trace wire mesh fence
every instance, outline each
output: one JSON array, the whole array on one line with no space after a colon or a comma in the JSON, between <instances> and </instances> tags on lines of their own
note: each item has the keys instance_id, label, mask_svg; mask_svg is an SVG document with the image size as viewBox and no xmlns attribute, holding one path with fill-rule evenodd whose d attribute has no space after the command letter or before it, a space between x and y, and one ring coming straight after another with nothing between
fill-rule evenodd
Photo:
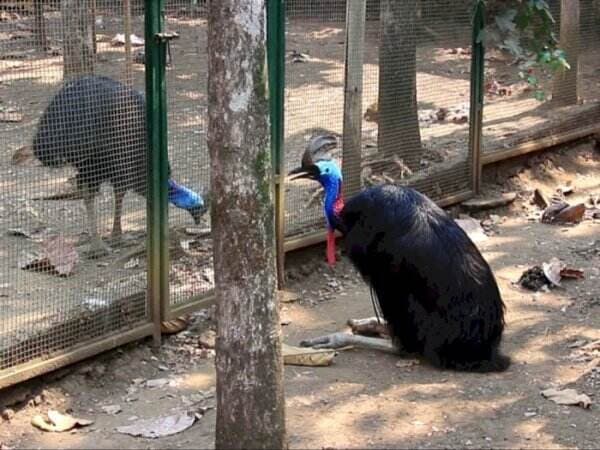
<instances>
[{"instance_id":1,"label":"wire mesh fence","mask_svg":"<svg viewBox=\"0 0 600 450\"><path fill-rule=\"evenodd\" d=\"M179 181L205 197L210 184L209 157L206 142L207 118L207 28L206 5L201 2L185 0L170 0L166 2L165 28L178 33L179 38L171 42L168 54L167 83L169 145L172 171ZM212 245L209 230L210 219L209 214L204 215L201 223L194 227L190 227L190 222L184 211L172 210L170 220L172 243L170 277L170 302L173 309L181 306L200 296L207 294L213 287Z\"/></svg>"},{"instance_id":2,"label":"wire mesh fence","mask_svg":"<svg viewBox=\"0 0 600 450\"><path fill-rule=\"evenodd\" d=\"M54 355L138 329L137 337L151 332L147 294L147 198L149 181L145 109L144 1L136 0L18 0L0 2L0 131L4 145L0 158L0 265L0 379L28 363L46 360ZM332 155L343 165L345 183L354 189L387 182L413 186L440 202L472 193L475 155L469 141L473 125L470 121L472 12L476 0L367 0L287 0L286 4L285 119L284 158L286 171L298 166L307 141L316 134L333 134L339 142ZM167 0L165 11L165 29L179 33L167 52L168 152L170 166L169 205L169 303L162 309L166 320L195 305L194 300L211 292L214 278L208 212L196 205L197 193L209 198L210 168L206 139L207 119L207 2L198 0ZM487 51L483 138L484 156L498 154L563 133L581 133L598 123L599 2L581 0L577 80L580 100L569 106L535 99L524 87L506 53L492 48ZM316 183L294 182L286 185L285 238L292 239L323 229L322 195ZM560 19L560 1L551 4ZM555 80L544 80L550 92Z\"/></svg>"},{"instance_id":3,"label":"wire mesh fence","mask_svg":"<svg viewBox=\"0 0 600 450\"><path fill-rule=\"evenodd\" d=\"M398 2L383 0L370 0L365 2L290 0L288 4L285 123L285 156L287 169L298 165L307 139L316 134L333 134L340 140L334 155L353 169L344 171L345 183L366 186L389 182L412 185L439 201L472 189L472 165L468 142L469 132L471 17L474 2L465 1L453 6L448 2L432 0ZM320 190L313 184L296 182L287 186L286 232L289 237L323 227ZM362 95L358 111L351 113L358 115L353 126L344 128L345 83L352 75L351 70L360 71L358 87ZM351 8L363 8L364 30L347 29L346 20ZM344 143L357 126L362 137L359 152L349 153ZM350 68L345 64L351 59L354 65Z\"/></svg>"},{"instance_id":4,"label":"wire mesh fence","mask_svg":"<svg viewBox=\"0 0 600 450\"><path fill-rule=\"evenodd\" d=\"M571 71L555 73L548 72L539 75L539 96L535 96L536 90L527 81L528 75L524 76L520 62L505 51L492 47L486 50L485 100L483 134L483 146L484 160L502 159L502 154L514 154L587 134L598 127L600 116L600 84L598 76L600 72L600 3L596 1L572 1L550 0L549 5L556 22L553 30L566 52ZM494 16L489 14L488 25L493 22ZM571 24L565 28L560 22Z\"/></svg>"},{"instance_id":5,"label":"wire mesh fence","mask_svg":"<svg viewBox=\"0 0 600 450\"><path fill-rule=\"evenodd\" d=\"M147 169L144 98L139 92L143 85L143 70L134 70L134 79L126 79L124 49L118 34L123 32L122 2L65 1L60 2L18 1L0 3L0 127L4 142L0 174L0 225L2 264L0 279L0 372L125 330L131 330L148 321L145 295L146 275L138 256L126 257L136 247L144 248L146 207L144 199Z\"/></svg>"}]
</instances>

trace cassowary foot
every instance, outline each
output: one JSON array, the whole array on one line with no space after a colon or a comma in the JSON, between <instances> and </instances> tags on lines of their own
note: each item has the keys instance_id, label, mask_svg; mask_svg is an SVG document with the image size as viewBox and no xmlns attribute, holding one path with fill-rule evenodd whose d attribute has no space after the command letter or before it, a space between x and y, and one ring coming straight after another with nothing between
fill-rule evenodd
<instances>
[{"instance_id":1,"label":"cassowary foot","mask_svg":"<svg viewBox=\"0 0 600 450\"><path fill-rule=\"evenodd\" d=\"M377 336L385 338L389 338L389 331L385 320L374 317L371 317L363 319L349 319L347 323L351 328L353 333L364 336Z\"/></svg>"},{"instance_id":2,"label":"cassowary foot","mask_svg":"<svg viewBox=\"0 0 600 450\"><path fill-rule=\"evenodd\" d=\"M348 346L352 346L367 349L396 353L396 349L389 339L375 338L351 334L344 332L340 332L306 340L300 342L300 347L311 347L317 349L334 349Z\"/></svg>"}]
</instances>

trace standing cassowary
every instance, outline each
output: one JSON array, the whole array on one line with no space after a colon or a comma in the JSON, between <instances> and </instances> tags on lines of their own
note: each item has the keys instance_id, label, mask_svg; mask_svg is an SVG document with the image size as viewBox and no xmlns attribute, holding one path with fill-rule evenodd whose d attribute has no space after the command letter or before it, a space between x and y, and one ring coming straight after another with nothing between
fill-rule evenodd
<instances>
[{"instance_id":1,"label":"standing cassowary","mask_svg":"<svg viewBox=\"0 0 600 450\"><path fill-rule=\"evenodd\" d=\"M91 239L90 256L95 257L107 254L108 250L98 234L94 200L102 183L106 182L112 185L114 192L114 216L112 240L119 241L121 234L121 220L123 201L126 192L130 190L145 197L147 188L147 141L145 121L145 100L140 93L112 79L98 76L84 76L63 86L52 100L42 116L33 144L33 153L46 166L52 167L73 166L77 171L77 187L84 199ZM169 178L168 195L170 203L189 212L197 225L207 209L201 196Z\"/></svg>"},{"instance_id":2,"label":"standing cassowary","mask_svg":"<svg viewBox=\"0 0 600 450\"><path fill-rule=\"evenodd\" d=\"M504 327L504 305L491 269L469 237L445 212L429 199L413 189L391 185L369 188L354 196L344 204L342 196L342 177L340 169L326 152L337 144L333 136L319 136L311 140L302 159L302 166L289 172L289 179L306 178L318 181L325 190L324 209L328 227L327 258L330 265L335 265L335 229L344 234L347 253L354 265L375 293L393 343L382 339L338 333L306 341L301 345L328 348L353 345L418 354L436 367L477 372L504 371L510 364L510 359L498 352ZM373 318L353 323L361 325L378 320Z\"/></svg>"}]
</instances>

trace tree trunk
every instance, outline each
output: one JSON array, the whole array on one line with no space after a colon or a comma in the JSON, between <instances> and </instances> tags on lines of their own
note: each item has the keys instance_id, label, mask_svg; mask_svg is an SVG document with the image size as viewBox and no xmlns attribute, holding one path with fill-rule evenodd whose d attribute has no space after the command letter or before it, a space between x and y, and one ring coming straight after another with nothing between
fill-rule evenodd
<instances>
[{"instance_id":1,"label":"tree trunk","mask_svg":"<svg viewBox=\"0 0 600 450\"><path fill-rule=\"evenodd\" d=\"M215 289L218 307L218 332L216 348L217 397L216 448L286 448L282 375L281 331L276 293L273 182L269 142L269 128L265 42L265 0L221 0L210 2L208 26L208 110L209 114L208 143L211 160L211 211L215 277Z\"/></svg>"},{"instance_id":2,"label":"tree trunk","mask_svg":"<svg viewBox=\"0 0 600 450\"><path fill-rule=\"evenodd\" d=\"M577 104L578 98L579 50L580 43L579 38L580 29L579 25L580 15L579 0L562 0L560 14L560 48L564 50L566 54L566 58L571 68L567 70L562 70L554 75L552 97L552 102L560 106Z\"/></svg>"},{"instance_id":3,"label":"tree trunk","mask_svg":"<svg viewBox=\"0 0 600 450\"><path fill-rule=\"evenodd\" d=\"M388 158L398 155L411 169L418 169L422 153L421 138L418 117L416 79L416 22L417 0L381 0L381 39L379 53L379 80L378 109L379 113L378 148L383 157Z\"/></svg>"},{"instance_id":4,"label":"tree trunk","mask_svg":"<svg viewBox=\"0 0 600 450\"><path fill-rule=\"evenodd\" d=\"M94 19L93 15L88 7L88 0L61 0L61 10L63 21L63 47L64 79L67 80L86 74L91 74L94 70Z\"/></svg>"},{"instance_id":5,"label":"tree trunk","mask_svg":"<svg viewBox=\"0 0 600 450\"><path fill-rule=\"evenodd\" d=\"M34 26L34 31L35 41L36 45L40 50L45 51L49 49L47 35L46 30L46 26L44 18L44 9L43 0L34 0L34 15L35 19Z\"/></svg>"}]
</instances>

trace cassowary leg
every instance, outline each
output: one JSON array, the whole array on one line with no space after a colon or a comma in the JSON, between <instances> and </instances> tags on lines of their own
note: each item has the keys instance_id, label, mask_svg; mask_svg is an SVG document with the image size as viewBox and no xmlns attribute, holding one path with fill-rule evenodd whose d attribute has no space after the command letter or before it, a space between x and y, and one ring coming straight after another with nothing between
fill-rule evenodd
<instances>
[{"instance_id":1,"label":"cassowary leg","mask_svg":"<svg viewBox=\"0 0 600 450\"><path fill-rule=\"evenodd\" d=\"M301 347L310 347L318 349L333 349L348 346L353 346L365 349L396 353L396 349L390 340L386 339L369 337L351 334L343 332L339 332L299 342Z\"/></svg>"},{"instance_id":2,"label":"cassowary leg","mask_svg":"<svg viewBox=\"0 0 600 450\"><path fill-rule=\"evenodd\" d=\"M114 192L114 214L113 227L111 235L111 242L116 243L120 242L122 233L121 222L123 203L125 192L115 189Z\"/></svg>"},{"instance_id":3,"label":"cassowary leg","mask_svg":"<svg viewBox=\"0 0 600 450\"><path fill-rule=\"evenodd\" d=\"M353 333L356 334L366 336L376 336L389 338L389 332L387 324L385 320L380 318L374 317L368 317L370 318L358 319L349 319L347 323L351 328Z\"/></svg>"},{"instance_id":4,"label":"cassowary leg","mask_svg":"<svg viewBox=\"0 0 600 450\"><path fill-rule=\"evenodd\" d=\"M104 244L99 235L97 229L97 217L95 207L95 195L86 187L84 187L83 192L84 202L86 210L89 231L91 239L90 248L86 255L91 258L96 258L108 255L110 252L109 248Z\"/></svg>"}]
</instances>

